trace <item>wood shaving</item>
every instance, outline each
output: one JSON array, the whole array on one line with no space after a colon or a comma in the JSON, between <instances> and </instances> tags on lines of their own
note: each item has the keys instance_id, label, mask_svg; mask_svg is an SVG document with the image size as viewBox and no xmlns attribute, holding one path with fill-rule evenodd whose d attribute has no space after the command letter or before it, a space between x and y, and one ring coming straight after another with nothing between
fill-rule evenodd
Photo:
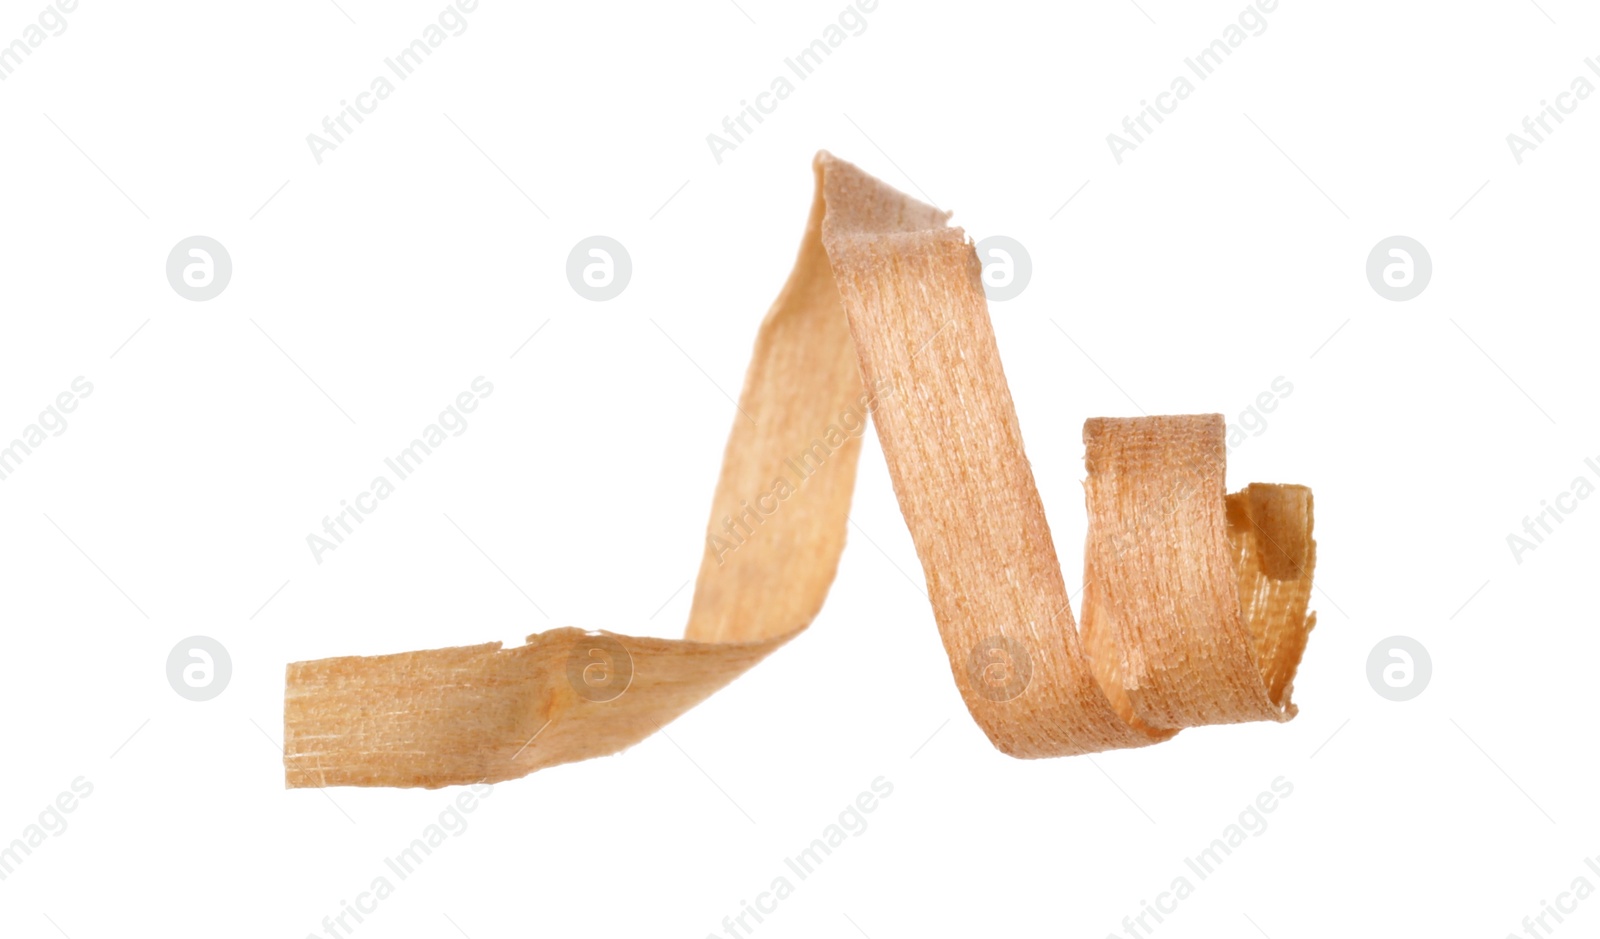
<instances>
[{"instance_id":1,"label":"wood shaving","mask_svg":"<svg viewBox=\"0 0 1600 939\"><path fill-rule=\"evenodd\" d=\"M1315 617L1307 612L1315 560L1311 492L1303 486L1256 484L1226 495L1224 425L1221 415L1089 419L1084 428L1088 525L1081 632L1076 624L999 358L973 246L945 214L823 152L815 159L816 195L794 270L760 328L714 496L706 546L684 640L643 638L563 628L532 635L522 647L486 645L292 663L287 668L284 748L287 786L435 787L516 778L549 766L618 752L663 727L806 629L824 602L845 543L860 446L859 418L869 407L957 686L974 719L997 748L1016 757L1052 757L1147 745L1201 724L1290 720L1292 681Z\"/></svg>"}]
</instances>

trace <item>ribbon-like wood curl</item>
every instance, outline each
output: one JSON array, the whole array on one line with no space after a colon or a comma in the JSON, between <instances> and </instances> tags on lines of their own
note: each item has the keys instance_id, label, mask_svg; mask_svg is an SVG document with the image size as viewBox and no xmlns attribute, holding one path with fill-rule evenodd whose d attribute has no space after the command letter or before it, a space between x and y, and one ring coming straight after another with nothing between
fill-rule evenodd
<instances>
[{"instance_id":1,"label":"ribbon-like wood curl","mask_svg":"<svg viewBox=\"0 0 1600 939\"><path fill-rule=\"evenodd\" d=\"M1085 424L1088 525L1082 631L1076 626L997 351L973 247L942 213L823 153L816 158L817 195L794 269L759 331L713 502L706 549L684 640L640 638L562 628L530 636L524 646L503 650L499 643L380 656L336 658L289 664L285 701L285 766L288 786L440 786L516 778L544 767L617 752L658 730L802 631L821 609L842 551L861 440L852 423L869 405L900 505L921 560L936 621L965 704L996 747L1017 757L1059 756L1151 744L1193 725L1292 718L1291 684L1315 616L1306 614L1315 559L1311 492L1302 486L1257 484L1225 495L1224 424L1219 415L1092 419Z\"/></svg>"}]
</instances>

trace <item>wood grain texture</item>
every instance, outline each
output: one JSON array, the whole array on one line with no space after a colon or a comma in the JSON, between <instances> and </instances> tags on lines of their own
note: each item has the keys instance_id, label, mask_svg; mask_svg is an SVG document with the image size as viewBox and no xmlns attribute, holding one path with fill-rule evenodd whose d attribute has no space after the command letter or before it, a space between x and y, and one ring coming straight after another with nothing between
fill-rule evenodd
<instances>
[{"instance_id":1,"label":"wood grain texture","mask_svg":"<svg viewBox=\"0 0 1600 939\"><path fill-rule=\"evenodd\" d=\"M285 767L288 786L440 786L515 778L548 766L617 752L660 729L801 632L821 609L843 551L860 444L869 411L927 581L928 594L957 686L974 719L998 749L1018 757L1061 756L1155 743L1196 725L1292 718L1291 684L1315 618L1307 612L1315 561L1311 492L1302 486L1257 484L1226 494L1224 423L1219 415L1089 419L1084 428L1088 525L1081 632L1076 623L999 359L974 248L942 213L823 153L815 159L816 196L793 271L760 328L713 499L706 548L683 641L560 629L534 635L514 650L492 644L368 657L335 658L289 664L285 701Z\"/></svg>"}]
</instances>

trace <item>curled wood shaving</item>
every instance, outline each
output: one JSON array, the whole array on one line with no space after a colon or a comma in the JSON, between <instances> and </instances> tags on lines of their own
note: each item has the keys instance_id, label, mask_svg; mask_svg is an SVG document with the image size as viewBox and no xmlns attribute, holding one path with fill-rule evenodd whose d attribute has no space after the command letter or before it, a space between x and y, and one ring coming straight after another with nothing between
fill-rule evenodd
<instances>
[{"instance_id":1,"label":"curled wood shaving","mask_svg":"<svg viewBox=\"0 0 1600 939\"><path fill-rule=\"evenodd\" d=\"M1302 486L1257 484L1225 495L1224 424L1220 415L1091 419L1085 425L1088 527L1082 628L1076 626L991 329L975 250L947 215L822 152L815 161L816 196L793 272L759 330L713 503L706 547L684 640L642 638L564 628L539 633L512 650L498 643L379 656L335 658L289 664L285 701L285 766L288 786L439 786L511 779L551 765L615 753L660 729L804 630L823 604L845 542L863 419L869 407L900 505L922 564L935 617L960 692L973 717L999 750L1018 757L1049 757L1147 745L1194 725L1292 718L1291 683L1315 617L1306 613L1315 558L1311 492Z\"/></svg>"}]
</instances>

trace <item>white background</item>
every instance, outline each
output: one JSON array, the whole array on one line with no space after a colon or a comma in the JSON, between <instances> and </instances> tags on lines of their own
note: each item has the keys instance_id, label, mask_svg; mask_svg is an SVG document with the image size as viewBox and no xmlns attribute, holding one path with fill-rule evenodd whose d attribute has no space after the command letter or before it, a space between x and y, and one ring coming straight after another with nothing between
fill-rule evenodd
<instances>
[{"instance_id":1,"label":"white background","mask_svg":"<svg viewBox=\"0 0 1600 939\"><path fill-rule=\"evenodd\" d=\"M704 139L836 19L843 1L533 4L489 0L319 166L304 139L436 18L442 2L83 4L0 85L5 203L0 225L0 438L11 439L80 374L95 391L0 487L0 841L10 841L80 775L94 791L0 886L0 932L8 937L307 936L451 803L453 790L284 790L279 744L285 662L493 641L563 625L673 637L685 619L712 489L755 328L790 267L811 196L810 156L822 147L948 209L973 237L1008 234L1031 251L1033 282L991 315L1070 586L1082 567L1081 423L1087 416L1242 411L1280 375L1295 389L1230 458L1229 482L1305 482L1317 495L1318 619L1296 686L1296 721L1190 730L1162 746L1085 758L1019 762L993 751L957 697L875 438L863 450L850 543L827 605L809 632L672 726L626 753L506 782L354 932L359 937L715 934L878 775L895 786L869 822L754 931L756 936L1107 935L1155 896L1277 776L1295 788L1254 836L1155 929L1155 936L1507 935L1580 876L1600 848L1593 792L1593 574L1600 501L1588 500L1519 565L1505 539L1600 460L1594 401L1597 99L1586 101L1519 166L1504 139L1600 55L1600 15L1574 0L1318 5L1288 0L1120 166L1104 140L1243 10L1241 1L941 4L888 0L734 152L715 162ZM480 374L495 386L471 420L319 567L304 540ZM564 279L567 251L593 233L618 238L633 256L633 283L610 303L581 300ZM1418 238L1433 256L1433 282L1416 300L1386 302L1365 281L1368 250L1395 233ZM185 301L165 281L167 252L196 233L218 238L233 256L233 281L214 301ZM1392 704L1367 686L1368 651L1398 633L1431 650L1434 680L1415 701ZM215 701L185 701L167 685L168 650L199 633L231 650L232 682ZM21 37L43 0L4 0L0 43ZM1582 936L1600 928L1600 900L1585 900L1556 932Z\"/></svg>"}]
</instances>

